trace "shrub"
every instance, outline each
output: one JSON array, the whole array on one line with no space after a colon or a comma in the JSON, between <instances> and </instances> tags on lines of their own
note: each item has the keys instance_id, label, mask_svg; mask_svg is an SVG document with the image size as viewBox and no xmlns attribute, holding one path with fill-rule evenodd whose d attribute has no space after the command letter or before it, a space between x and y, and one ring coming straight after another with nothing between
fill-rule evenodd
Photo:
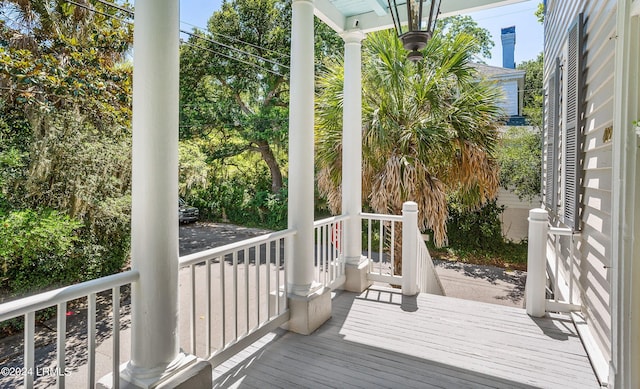
<instances>
[{"instance_id":1,"label":"shrub","mask_svg":"<svg viewBox=\"0 0 640 389\"><path fill-rule=\"evenodd\" d=\"M277 193L272 193L270 180L264 169L256 168L255 170L245 171L242 175L238 173L230 177L223 177L211 182L207 189L195 191L186 199L188 203L199 208L201 219L222 220L241 225L258 227L276 230L287 229L287 191L286 186Z\"/></svg>"},{"instance_id":2,"label":"shrub","mask_svg":"<svg viewBox=\"0 0 640 389\"><path fill-rule=\"evenodd\" d=\"M79 252L82 242L78 234L83 223L51 209L37 212L33 210L22 210L0 215L0 258L1 270L0 286L11 294L30 292L58 284L66 284L78 281L83 278L86 264Z\"/></svg>"},{"instance_id":3,"label":"shrub","mask_svg":"<svg viewBox=\"0 0 640 389\"><path fill-rule=\"evenodd\" d=\"M450 218L447 228L448 229L449 247L462 246L470 250L479 249L497 249L503 245L504 241L502 233L500 216L504 210L504 206L498 206L496 200L492 200L476 211L466 211L454 205L450 206L449 212Z\"/></svg>"},{"instance_id":4,"label":"shrub","mask_svg":"<svg viewBox=\"0 0 640 389\"><path fill-rule=\"evenodd\" d=\"M497 155L500 166L500 184L506 189L510 190L514 193L521 199L531 200L540 195L542 154L540 149L541 141L541 134L539 130L530 130L525 128L515 127L509 127L507 132L503 136Z\"/></svg>"},{"instance_id":5,"label":"shrub","mask_svg":"<svg viewBox=\"0 0 640 389\"><path fill-rule=\"evenodd\" d=\"M84 223L58 211L47 209L38 211L29 209L0 212L0 279L0 291L2 295L16 296L89 280L121 271L129 255L130 240L127 216L118 208L118 204L104 205L99 223ZM129 207L125 198L119 207ZM113 213L111 218L108 214L109 208Z\"/></svg>"}]
</instances>

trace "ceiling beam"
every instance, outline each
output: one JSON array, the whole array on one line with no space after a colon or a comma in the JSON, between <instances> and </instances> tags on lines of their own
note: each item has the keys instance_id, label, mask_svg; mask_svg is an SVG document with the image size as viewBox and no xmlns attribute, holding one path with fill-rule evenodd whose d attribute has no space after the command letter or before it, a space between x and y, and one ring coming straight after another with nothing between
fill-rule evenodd
<instances>
[{"instance_id":1,"label":"ceiling beam","mask_svg":"<svg viewBox=\"0 0 640 389\"><path fill-rule=\"evenodd\" d=\"M366 1L371 7L374 13L378 15L379 16L383 16L387 15L388 3L388 2L381 0L366 0Z\"/></svg>"},{"instance_id":2,"label":"ceiling beam","mask_svg":"<svg viewBox=\"0 0 640 389\"><path fill-rule=\"evenodd\" d=\"M345 31L346 19L344 15L332 4L330 0L314 0L314 12L315 16L321 20L336 32L341 33Z\"/></svg>"}]
</instances>

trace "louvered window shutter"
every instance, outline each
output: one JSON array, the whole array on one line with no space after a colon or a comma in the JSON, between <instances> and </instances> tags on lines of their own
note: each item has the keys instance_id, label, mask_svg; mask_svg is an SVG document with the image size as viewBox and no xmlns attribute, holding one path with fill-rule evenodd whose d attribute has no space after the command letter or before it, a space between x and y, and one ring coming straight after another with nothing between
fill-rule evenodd
<instances>
[{"instance_id":1,"label":"louvered window shutter","mask_svg":"<svg viewBox=\"0 0 640 389\"><path fill-rule=\"evenodd\" d=\"M546 164L545 187L545 195L544 200L546 206L550 212L557 213L558 191L558 157L559 123L560 87L560 75L559 60L556 59L555 67L549 79L548 92L548 107L546 143Z\"/></svg>"},{"instance_id":2,"label":"louvered window shutter","mask_svg":"<svg viewBox=\"0 0 640 389\"><path fill-rule=\"evenodd\" d=\"M583 17L581 13L569 30L568 38L567 77L565 151L563 155L564 180L563 201L564 207L563 222L574 230L579 230L580 224L579 206L580 200L582 145L582 130L581 126L583 113L582 79L583 73L582 65L583 61Z\"/></svg>"}]
</instances>

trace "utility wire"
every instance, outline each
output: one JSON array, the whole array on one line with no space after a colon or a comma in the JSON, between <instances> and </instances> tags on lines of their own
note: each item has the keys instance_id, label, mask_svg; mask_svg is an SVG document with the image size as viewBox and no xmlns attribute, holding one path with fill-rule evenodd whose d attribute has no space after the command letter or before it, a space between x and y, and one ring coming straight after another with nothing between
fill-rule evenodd
<instances>
[{"instance_id":1,"label":"utility wire","mask_svg":"<svg viewBox=\"0 0 640 389\"><path fill-rule=\"evenodd\" d=\"M181 20L181 23L193 27L197 28L203 31L206 31L214 35L218 35L230 40L250 46L260 50L264 50L275 54L283 58L289 58L289 55L281 53L277 51L244 41L237 38L220 33L217 32L207 31L207 29L201 27Z\"/></svg>"},{"instance_id":2,"label":"utility wire","mask_svg":"<svg viewBox=\"0 0 640 389\"><path fill-rule=\"evenodd\" d=\"M238 61L248 65L256 67L260 69L274 74L285 78L285 75L273 70L264 67L258 64L252 63L232 56L213 50L188 42L182 41L182 44L196 48L214 53L230 59Z\"/></svg>"},{"instance_id":3,"label":"utility wire","mask_svg":"<svg viewBox=\"0 0 640 389\"><path fill-rule=\"evenodd\" d=\"M106 17L112 18L118 20L123 23L132 24L132 22L118 17L117 16L108 14L104 12L98 10L90 6L88 6L84 4L78 3L72 0L63 0L63 1L77 6L88 10Z\"/></svg>"},{"instance_id":4,"label":"utility wire","mask_svg":"<svg viewBox=\"0 0 640 389\"><path fill-rule=\"evenodd\" d=\"M254 54L248 52L220 42L210 39L198 34L191 33L181 29L180 32L224 47L256 58L273 64L282 67L289 69L289 66L280 63L258 55ZM94 0L104 5L111 7L134 16L136 15L133 10L126 8L105 0ZM115 18L123 22L130 23L130 22L102 12L88 6L77 3L72 0L63 0L65 1L106 16ZM234 38L221 34L215 33L229 39L263 50L273 52L283 57L286 57L284 55L275 51ZM226 57L237 60L241 62L248 63L234 57L226 56ZM281 73L271 72L282 76ZM221 54L221 53L213 51L216 53Z\"/></svg>"},{"instance_id":5,"label":"utility wire","mask_svg":"<svg viewBox=\"0 0 640 389\"><path fill-rule=\"evenodd\" d=\"M214 43L239 52L271 63L288 69L290 67L257 55L249 53L239 49L206 38L180 29L180 31L188 35ZM279 76L284 77L284 75L280 73L259 65L248 62L235 57L224 54L220 52L209 49L193 44L187 44L225 57L234 60L256 67ZM118 20L124 23L133 24L131 21L122 19L116 16L105 13L87 5L78 3L72 0L62 0L64 1L95 13ZM134 15L133 11L116 5L107 1L101 0L95 0L100 3L113 8L120 10L129 14ZM188 43L182 41L183 45Z\"/></svg>"},{"instance_id":6,"label":"utility wire","mask_svg":"<svg viewBox=\"0 0 640 389\"><path fill-rule=\"evenodd\" d=\"M198 38L211 43L216 44L221 46L238 52L242 54L248 55L256 58L273 64L277 66L283 67L289 69L289 66L280 63L263 57L234 47L205 37L199 34L191 33L181 29L180 32L196 38Z\"/></svg>"},{"instance_id":7,"label":"utility wire","mask_svg":"<svg viewBox=\"0 0 640 389\"><path fill-rule=\"evenodd\" d=\"M103 0L93 0L107 6L114 8L129 14L132 16L134 16L134 11L128 8L123 7L111 2Z\"/></svg>"},{"instance_id":8,"label":"utility wire","mask_svg":"<svg viewBox=\"0 0 640 389\"><path fill-rule=\"evenodd\" d=\"M215 32L211 32L212 34L221 36L233 41L256 48L257 49L274 53L283 58L287 58L288 56L273 50L257 45L223 34ZM212 43L226 47L230 49L240 51L245 54L255 56L279 66L288 67L284 65L259 56L254 54L249 53L213 40L210 40L200 35L191 33L184 30L180 30L181 32L189 35L198 37L202 39L210 41ZM102 4L119 10L134 16L136 15L133 10L126 8L105 0L94 0ZM198 26L182 21L179 22L198 28ZM68 1L73 3L72 0L63 0ZM96 10L95 10L97 12L101 12ZM80 5L75 3L73 4Z\"/></svg>"}]
</instances>

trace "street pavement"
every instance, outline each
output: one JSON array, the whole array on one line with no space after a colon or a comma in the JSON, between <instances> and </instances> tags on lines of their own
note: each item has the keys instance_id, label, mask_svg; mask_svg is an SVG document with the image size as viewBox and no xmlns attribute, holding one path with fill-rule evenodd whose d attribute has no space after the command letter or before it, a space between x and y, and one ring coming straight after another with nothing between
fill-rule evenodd
<instances>
[{"instance_id":1,"label":"street pavement","mask_svg":"<svg viewBox=\"0 0 640 389\"><path fill-rule=\"evenodd\" d=\"M508 270L491 266L485 266L442 260L434 260L435 268L445 291L446 296L502 305L524 308L524 294L526 278L526 272L514 270Z\"/></svg>"}]
</instances>

